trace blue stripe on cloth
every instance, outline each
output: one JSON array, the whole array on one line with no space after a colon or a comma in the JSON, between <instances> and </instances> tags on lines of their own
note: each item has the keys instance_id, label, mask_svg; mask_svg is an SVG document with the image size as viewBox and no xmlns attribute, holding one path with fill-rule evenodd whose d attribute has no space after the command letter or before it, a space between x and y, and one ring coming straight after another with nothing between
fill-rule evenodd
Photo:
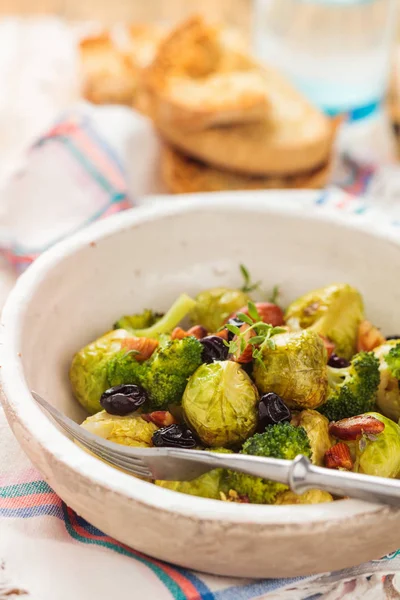
<instances>
[{"instance_id":1,"label":"blue stripe on cloth","mask_svg":"<svg viewBox=\"0 0 400 600\"><path fill-rule=\"evenodd\" d=\"M9 508L0 508L0 517L17 518L23 518L23 519L41 516L51 516L59 518L61 520L63 520L63 516L61 507L54 504L45 504L31 507Z\"/></svg>"},{"instance_id":2,"label":"blue stripe on cloth","mask_svg":"<svg viewBox=\"0 0 400 600\"><path fill-rule=\"evenodd\" d=\"M261 596L269 592L277 590L285 586L287 586L299 582L307 578L297 577L296 578L286 579L268 579L256 581L249 584L229 587L229 588L215 592L215 600L252 600Z\"/></svg>"}]
</instances>

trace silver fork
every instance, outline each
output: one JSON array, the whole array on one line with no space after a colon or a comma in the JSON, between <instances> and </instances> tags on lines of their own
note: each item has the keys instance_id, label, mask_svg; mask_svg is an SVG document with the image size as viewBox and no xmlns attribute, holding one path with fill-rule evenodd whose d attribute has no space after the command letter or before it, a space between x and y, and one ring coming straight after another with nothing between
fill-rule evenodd
<instances>
[{"instance_id":1,"label":"silver fork","mask_svg":"<svg viewBox=\"0 0 400 600\"><path fill-rule=\"evenodd\" d=\"M361 474L323 468L313 465L305 456L299 455L293 461L258 457L241 454L221 454L200 450L187 450L175 448L146 448L128 447L105 440L82 428L32 390L32 395L38 404L48 412L64 431L83 446L110 464L138 476L156 479L181 481L193 479L215 468L224 468L283 483L289 486L294 493L301 494L312 489L324 490L336 496L345 496L400 507L400 481Z\"/></svg>"}]
</instances>

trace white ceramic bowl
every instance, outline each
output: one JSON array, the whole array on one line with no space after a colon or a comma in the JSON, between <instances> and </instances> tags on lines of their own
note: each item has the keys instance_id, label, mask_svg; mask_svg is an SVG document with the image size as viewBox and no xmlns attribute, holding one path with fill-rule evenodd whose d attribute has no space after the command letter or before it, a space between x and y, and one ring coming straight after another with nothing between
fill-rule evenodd
<instances>
[{"instance_id":1,"label":"white ceramic bowl","mask_svg":"<svg viewBox=\"0 0 400 600\"><path fill-rule=\"evenodd\" d=\"M261 192L196 196L160 203L125 213L99 223L51 249L20 278L3 313L2 389L3 401L9 422L21 445L47 481L68 505L104 532L149 555L187 567L218 574L251 577L285 577L339 569L380 556L400 546L400 511L353 500L307 506L275 506L241 505L193 497L166 490L121 473L85 453L56 428L34 403L29 390L34 389L71 417L82 421L84 414L70 394L67 372L73 352L109 328L119 315L149 307L165 310L181 291L193 294L204 288L219 285L239 285L238 263L247 265L255 279L261 279L268 288L278 283L284 292L284 302L312 288L341 279L357 286L365 296L369 317L387 332L399 332L400 290L400 248L393 235L369 217L333 215L319 208L305 211L304 202L310 204L315 197L312 193Z\"/></svg>"}]
</instances>

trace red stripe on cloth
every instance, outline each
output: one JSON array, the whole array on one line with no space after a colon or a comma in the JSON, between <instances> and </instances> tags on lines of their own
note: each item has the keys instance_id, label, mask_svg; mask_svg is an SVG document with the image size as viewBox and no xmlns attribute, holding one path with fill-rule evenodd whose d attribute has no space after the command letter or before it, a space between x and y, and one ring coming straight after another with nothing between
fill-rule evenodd
<instances>
[{"instance_id":1,"label":"red stripe on cloth","mask_svg":"<svg viewBox=\"0 0 400 600\"><path fill-rule=\"evenodd\" d=\"M107 176L110 182L118 189L126 190L126 182L123 176L118 169L116 169L113 163L106 157L95 143L91 139L84 130L77 128L70 135L70 136L93 162L95 160L96 165L102 173L102 174Z\"/></svg>"},{"instance_id":2,"label":"red stripe on cloth","mask_svg":"<svg viewBox=\"0 0 400 600\"><path fill-rule=\"evenodd\" d=\"M10 508L14 509L23 508L29 508L39 506L43 504L47 505L51 504L57 506L61 506L61 501L57 495L53 492L49 493L31 494L26 496L22 496L0 497L0 509Z\"/></svg>"}]
</instances>

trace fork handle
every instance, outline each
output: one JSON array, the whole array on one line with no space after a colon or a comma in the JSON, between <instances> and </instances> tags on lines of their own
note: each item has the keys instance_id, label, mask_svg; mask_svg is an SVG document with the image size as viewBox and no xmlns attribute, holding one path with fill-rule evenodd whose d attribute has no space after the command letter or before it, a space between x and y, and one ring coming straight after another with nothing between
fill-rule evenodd
<instances>
[{"instance_id":1,"label":"fork handle","mask_svg":"<svg viewBox=\"0 0 400 600\"><path fill-rule=\"evenodd\" d=\"M347 496L371 502L381 503L399 507L400 505L400 481L393 479L330 469L322 468L311 464L310 461L303 456L298 456L292 462L289 477L289 484L292 490L297 494L301 494L311 489L318 489L326 491L338 496Z\"/></svg>"},{"instance_id":2,"label":"fork handle","mask_svg":"<svg viewBox=\"0 0 400 600\"><path fill-rule=\"evenodd\" d=\"M202 451L207 454L215 465L250 474L256 476L288 484L293 492L300 494L312 489L320 489L337 496L346 496L357 499L400 507L400 480L324 468L313 465L305 456L299 455L292 461L281 460L243 455L234 455L214 454Z\"/></svg>"}]
</instances>

